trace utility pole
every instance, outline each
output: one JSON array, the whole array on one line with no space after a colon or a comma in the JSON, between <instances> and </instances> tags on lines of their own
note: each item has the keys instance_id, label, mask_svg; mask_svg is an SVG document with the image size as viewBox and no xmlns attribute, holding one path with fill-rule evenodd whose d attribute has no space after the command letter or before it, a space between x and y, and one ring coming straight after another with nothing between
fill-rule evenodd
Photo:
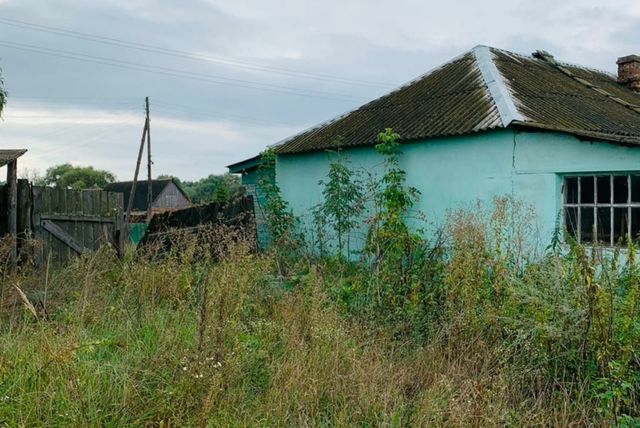
<instances>
[{"instance_id":1,"label":"utility pole","mask_svg":"<svg viewBox=\"0 0 640 428\"><path fill-rule=\"evenodd\" d=\"M145 141L149 139L147 139L147 135L149 127L149 116L148 101L148 97L146 97L146 113L142 137L138 155L137 160L135 171L130 194L129 196L125 218L125 221L128 225L130 221L130 216L133 204L139 172L141 162L144 149Z\"/></svg>"},{"instance_id":2,"label":"utility pole","mask_svg":"<svg viewBox=\"0 0 640 428\"><path fill-rule=\"evenodd\" d=\"M148 184L147 195L147 222L151 221L152 213L152 205L153 201L152 190L152 164L151 147L150 126L149 103L149 99L147 96L145 99L146 110L147 138L147 157L148 169L147 180Z\"/></svg>"}]
</instances>

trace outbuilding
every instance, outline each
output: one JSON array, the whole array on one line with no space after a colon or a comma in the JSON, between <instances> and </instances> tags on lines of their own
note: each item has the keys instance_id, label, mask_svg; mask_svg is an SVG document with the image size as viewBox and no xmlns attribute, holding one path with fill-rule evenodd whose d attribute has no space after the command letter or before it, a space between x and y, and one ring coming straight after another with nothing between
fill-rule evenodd
<instances>
[{"instance_id":1,"label":"outbuilding","mask_svg":"<svg viewBox=\"0 0 640 428\"><path fill-rule=\"evenodd\" d=\"M129 198L133 198L131 215L135 217L146 218L149 210L153 213L184 208L191 206L191 201L178 182L172 178L165 179L156 179L151 181L151 196L152 204L149 208L148 198L149 185L147 181L137 181L135 189L135 193L131 196L132 181L109 183L104 188L105 191L123 193L125 207L128 206Z\"/></svg>"}]
</instances>

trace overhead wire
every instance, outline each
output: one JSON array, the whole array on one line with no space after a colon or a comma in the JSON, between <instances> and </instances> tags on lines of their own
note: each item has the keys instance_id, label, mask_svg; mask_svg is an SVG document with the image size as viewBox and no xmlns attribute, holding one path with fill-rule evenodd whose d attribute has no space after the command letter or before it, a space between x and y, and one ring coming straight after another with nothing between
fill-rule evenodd
<instances>
[{"instance_id":1,"label":"overhead wire","mask_svg":"<svg viewBox=\"0 0 640 428\"><path fill-rule=\"evenodd\" d=\"M155 99L153 102L153 110L169 114L186 116L186 119L210 120L215 119L224 119L251 124L290 127L292 124L270 120L263 120L252 117L233 114L228 112L198 108L197 109L167 101L162 99ZM138 107L138 103L128 102L109 105L108 110L101 109L113 114L114 109L118 112L140 112L142 107ZM38 119L55 118L59 115L41 114L31 115L9 114L5 116L8 121L16 118L20 119L31 118ZM91 120L82 120L76 124L70 126L72 128L78 125L91 125ZM18 97L21 99L32 98L30 97ZM74 115L74 119L80 116Z\"/></svg>"},{"instance_id":2,"label":"overhead wire","mask_svg":"<svg viewBox=\"0 0 640 428\"><path fill-rule=\"evenodd\" d=\"M259 125L273 125L290 127L292 125L281 122L269 120L263 120L250 117L226 113L220 111L197 109L197 110L185 108L171 103L165 103L157 100L153 103L154 107L154 111L158 111L175 114L187 115L194 118L207 120L216 119L225 119L240 122Z\"/></svg>"},{"instance_id":3,"label":"overhead wire","mask_svg":"<svg viewBox=\"0 0 640 428\"><path fill-rule=\"evenodd\" d=\"M150 66L140 63L56 49L39 47L39 46L5 40L0 40L0 46L6 47L18 50L37 53L45 55L99 64L174 77L200 81L221 85L229 85L244 88L314 98L320 98L337 101L362 101L364 97L346 95L324 91L307 90L303 92L297 88L258 82L249 80L229 78L159 66Z\"/></svg>"},{"instance_id":4,"label":"overhead wire","mask_svg":"<svg viewBox=\"0 0 640 428\"><path fill-rule=\"evenodd\" d=\"M36 135L31 138L38 139L49 138L54 136L58 137L71 131L88 126L94 126L95 117L92 117L93 120L74 116L78 121L68 126ZM28 115L19 115L13 114L9 108L5 115L5 119L7 123L12 124L12 119L16 118L20 119L31 118L39 118L43 119L50 118L57 118L61 116L52 114ZM131 102L124 102L110 107L110 111L116 108L119 113L126 112L128 113L140 111L139 107ZM11 96L12 99L17 97Z\"/></svg>"},{"instance_id":5,"label":"overhead wire","mask_svg":"<svg viewBox=\"0 0 640 428\"><path fill-rule=\"evenodd\" d=\"M125 132L133 132L134 128L129 126L115 130L113 129L113 125L105 125L99 129L100 132L95 133L89 139L83 139L80 143L63 144L58 143L54 148L47 150L35 152L32 156L40 158L52 155L68 149L77 149L91 144L108 136L119 135ZM133 125L136 123L134 118L129 118L122 121L119 125Z\"/></svg>"},{"instance_id":6,"label":"overhead wire","mask_svg":"<svg viewBox=\"0 0 640 428\"><path fill-rule=\"evenodd\" d=\"M146 44L72 30L3 17L0 17L0 24L52 34L61 36L130 49L194 60L204 61L214 63L245 68L253 70L324 81L346 84L353 84L385 88L396 86L395 84L347 78L325 74L302 71L256 63L238 59L214 57L181 50Z\"/></svg>"}]
</instances>

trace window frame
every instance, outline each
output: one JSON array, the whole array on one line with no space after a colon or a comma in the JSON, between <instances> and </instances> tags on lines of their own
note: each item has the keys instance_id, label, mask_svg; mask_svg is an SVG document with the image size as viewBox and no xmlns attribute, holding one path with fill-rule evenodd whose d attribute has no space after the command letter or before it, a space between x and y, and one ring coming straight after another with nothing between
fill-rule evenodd
<instances>
[{"instance_id":1,"label":"window frame","mask_svg":"<svg viewBox=\"0 0 640 428\"><path fill-rule=\"evenodd\" d=\"M576 208L576 224L574 225L575 235L573 237L578 243L582 243L582 208L593 208L592 239L584 244L593 245L604 245L611 248L616 247L614 228L614 209L626 208L627 216L627 225L626 237L631 236L632 226L632 208L640 208L640 201L636 202L631 202L632 194L632 176L640 177L640 171L632 172L608 173L603 172L597 173L584 173L568 174L562 175L562 212L564 231L571 236L567 222L567 208ZM609 208L609 243L599 240L598 235L598 209ZM622 177L627 178L627 199L625 203L615 203L614 181L614 177ZM609 202L598 202L598 177L609 177ZM593 203L582 203L582 183L583 179L593 179ZM567 179L577 178L577 202L568 202L569 195Z\"/></svg>"}]
</instances>

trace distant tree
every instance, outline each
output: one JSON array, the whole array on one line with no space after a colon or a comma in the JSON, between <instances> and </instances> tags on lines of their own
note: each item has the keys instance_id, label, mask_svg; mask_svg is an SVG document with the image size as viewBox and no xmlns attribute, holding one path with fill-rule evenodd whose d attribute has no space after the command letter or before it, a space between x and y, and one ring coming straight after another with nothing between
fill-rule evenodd
<instances>
[{"instance_id":1,"label":"distant tree","mask_svg":"<svg viewBox=\"0 0 640 428\"><path fill-rule=\"evenodd\" d=\"M181 186L194 203L226 202L239 192L241 185L239 177L231 174L226 174L222 175L211 175L196 181L185 181L181 182Z\"/></svg>"},{"instance_id":2,"label":"distant tree","mask_svg":"<svg viewBox=\"0 0 640 428\"><path fill-rule=\"evenodd\" d=\"M102 188L107 184L115 181L115 177L113 173L105 170L97 170L90 166L85 167L75 166L69 163L49 167L43 179L43 184L50 186L62 187L76 190L92 188Z\"/></svg>"}]
</instances>

